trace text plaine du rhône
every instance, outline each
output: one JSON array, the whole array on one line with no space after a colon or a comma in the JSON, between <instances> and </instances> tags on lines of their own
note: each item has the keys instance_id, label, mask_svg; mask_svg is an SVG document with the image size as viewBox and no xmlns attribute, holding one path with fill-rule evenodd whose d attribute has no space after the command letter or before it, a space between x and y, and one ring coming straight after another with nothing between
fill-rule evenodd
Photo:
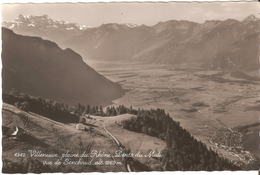
<instances>
[{"instance_id":1,"label":"text plaine du rh\u00f4ne","mask_svg":"<svg viewBox=\"0 0 260 175\"><path fill-rule=\"evenodd\" d=\"M29 151L31 157L57 157L62 159L63 158L81 157L96 157L100 158L109 157L107 158L114 157L149 157L147 158L156 157L162 157L162 156L160 152L156 153L155 151L151 151L146 155L141 154L140 151L136 154L129 152L131 153L124 153L123 151L119 150L115 151L115 155L113 156L110 154L105 153L101 151L93 150L92 150L90 154L86 153L86 151L85 150L82 154L78 154L70 153L68 150L67 152L60 155L55 153L50 154L48 153L43 153L40 151L32 150L28 150L28 153Z\"/></svg>"}]
</instances>

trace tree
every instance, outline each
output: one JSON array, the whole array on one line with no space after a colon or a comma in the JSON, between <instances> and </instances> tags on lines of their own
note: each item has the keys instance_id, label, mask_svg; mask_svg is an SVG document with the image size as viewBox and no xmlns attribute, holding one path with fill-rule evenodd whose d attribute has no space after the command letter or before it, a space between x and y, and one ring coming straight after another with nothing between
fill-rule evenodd
<instances>
[{"instance_id":1,"label":"tree","mask_svg":"<svg viewBox=\"0 0 260 175\"><path fill-rule=\"evenodd\" d=\"M116 116L117 114L116 110L113 106L112 108L112 116Z\"/></svg>"},{"instance_id":2,"label":"tree","mask_svg":"<svg viewBox=\"0 0 260 175\"><path fill-rule=\"evenodd\" d=\"M95 106L95 113L98 113L98 106Z\"/></svg>"},{"instance_id":3,"label":"tree","mask_svg":"<svg viewBox=\"0 0 260 175\"><path fill-rule=\"evenodd\" d=\"M15 102L14 106L15 104L15 107L20 108L21 105L20 102Z\"/></svg>"},{"instance_id":4,"label":"tree","mask_svg":"<svg viewBox=\"0 0 260 175\"><path fill-rule=\"evenodd\" d=\"M21 104L20 109L26 112L28 112L30 108L29 105L29 103L28 102L24 102L22 103Z\"/></svg>"},{"instance_id":5,"label":"tree","mask_svg":"<svg viewBox=\"0 0 260 175\"><path fill-rule=\"evenodd\" d=\"M80 114L81 115L85 113L85 109L86 109L84 105L81 105Z\"/></svg>"},{"instance_id":6,"label":"tree","mask_svg":"<svg viewBox=\"0 0 260 175\"><path fill-rule=\"evenodd\" d=\"M100 112L103 113L103 109L101 105L100 108Z\"/></svg>"},{"instance_id":7,"label":"tree","mask_svg":"<svg viewBox=\"0 0 260 175\"><path fill-rule=\"evenodd\" d=\"M10 94L15 96L19 96L19 94L20 94L18 90L14 88L12 88L10 92Z\"/></svg>"},{"instance_id":8,"label":"tree","mask_svg":"<svg viewBox=\"0 0 260 175\"><path fill-rule=\"evenodd\" d=\"M92 114L95 114L96 112L96 110L95 105L92 109Z\"/></svg>"},{"instance_id":9,"label":"tree","mask_svg":"<svg viewBox=\"0 0 260 175\"><path fill-rule=\"evenodd\" d=\"M143 133L148 135L148 128L145 124L142 128L142 133Z\"/></svg>"},{"instance_id":10,"label":"tree","mask_svg":"<svg viewBox=\"0 0 260 175\"><path fill-rule=\"evenodd\" d=\"M79 102L78 104L78 108L80 111L81 107L81 104Z\"/></svg>"},{"instance_id":11,"label":"tree","mask_svg":"<svg viewBox=\"0 0 260 175\"><path fill-rule=\"evenodd\" d=\"M28 102L29 101L29 97L28 94L22 92L22 93L19 94L19 98L21 98L25 101Z\"/></svg>"},{"instance_id":12,"label":"tree","mask_svg":"<svg viewBox=\"0 0 260 175\"><path fill-rule=\"evenodd\" d=\"M86 114L89 114L90 112L90 105L88 104L86 108Z\"/></svg>"},{"instance_id":13,"label":"tree","mask_svg":"<svg viewBox=\"0 0 260 175\"><path fill-rule=\"evenodd\" d=\"M111 110L109 106L108 106L106 110L106 116L110 116L111 114Z\"/></svg>"}]
</instances>

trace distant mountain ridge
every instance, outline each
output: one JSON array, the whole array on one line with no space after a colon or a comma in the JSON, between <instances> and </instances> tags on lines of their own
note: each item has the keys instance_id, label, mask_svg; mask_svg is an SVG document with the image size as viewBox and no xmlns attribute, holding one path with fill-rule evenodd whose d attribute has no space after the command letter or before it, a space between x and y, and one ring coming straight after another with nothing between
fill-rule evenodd
<instances>
[{"instance_id":1,"label":"distant mountain ridge","mask_svg":"<svg viewBox=\"0 0 260 175\"><path fill-rule=\"evenodd\" d=\"M14 19L14 21L8 22L3 22L1 26L12 30L16 33L24 35L33 36L38 36L58 43L63 41L75 35L81 34L85 29L91 28L91 26L82 25L75 23L70 23L66 21L60 20L56 20L52 19L47 15L29 15L27 16L19 15L18 18Z\"/></svg>"},{"instance_id":2,"label":"distant mountain ridge","mask_svg":"<svg viewBox=\"0 0 260 175\"><path fill-rule=\"evenodd\" d=\"M260 34L259 19L251 15L240 21L233 19L228 19L223 21L217 20L210 20L206 21L202 24L183 20L179 21L175 20L160 22L153 26L124 24L118 24L114 23L104 24L98 27L90 28L76 32L71 36L65 37L64 41L58 42L60 47L65 48L71 48L81 55L84 60L91 59L98 59L110 61L135 61L147 63L151 63L195 65L206 69L219 70L258 70L259 66L258 56L259 32ZM47 38L57 40L45 31ZM16 29L15 32L21 33L21 30Z\"/></svg>"},{"instance_id":3,"label":"distant mountain ridge","mask_svg":"<svg viewBox=\"0 0 260 175\"><path fill-rule=\"evenodd\" d=\"M81 56L70 49L62 50L56 43L36 37L21 36L6 28L2 28L2 86L3 92L8 92L13 88L17 89L18 91L27 93L34 96L40 96L44 98L53 100L70 105L74 105L79 103L97 105L108 104L113 100L119 97L124 93L120 85L112 82L99 74L82 60Z\"/></svg>"},{"instance_id":4,"label":"distant mountain ridge","mask_svg":"<svg viewBox=\"0 0 260 175\"><path fill-rule=\"evenodd\" d=\"M183 20L179 21L173 20L165 22L160 22L153 26L147 26L143 25L133 28L128 28L118 24L104 24L99 27L84 31L81 35L72 37L60 45L63 47L69 47L81 54L84 59L120 60L131 61L139 61L147 63L180 64L190 64L197 65L205 69L222 70L258 70L259 66L258 55L259 31L260 33L259 19L252 15L241 21L230 19L224 21L216 20L206 21L202 24Z\"/></svg>"}]
</instances>

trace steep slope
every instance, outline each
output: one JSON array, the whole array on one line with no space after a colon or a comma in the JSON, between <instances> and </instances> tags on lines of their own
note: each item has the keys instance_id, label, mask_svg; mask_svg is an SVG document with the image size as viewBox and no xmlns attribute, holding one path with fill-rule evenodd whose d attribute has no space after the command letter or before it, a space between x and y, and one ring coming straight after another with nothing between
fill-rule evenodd
<instances>
[{"instance_id":1,"label":"steep slope","mask_svg":"<svg viewBox=\"0 0 260 175\"><path fill-rule=\"evenodd\" d=\"M260 30L259 25L259 19L252 15L250 16L241 21L230 19L223 21L213 20L200 24L188 21L177 21L173 20L165 22L161 22L151 27L144 25L132 28L117 24L104 24L99 27L84 31L81 35L72 37L63 43L61 47L69 47L74 49L82 55L83 59L90 59L140 61L148 63L187 64L194 63L207 69L233 70L237 69L250 70L257 70L255 63L258 58L256 50L258 46L254 43L259 43L255 37ZM231 64L220 63L223 59ZM248 44L253 49L249 50ZM250 62L246 66L242 64ZM248 53L249 51L255 51L252 53ZM251 38L250 41L246 38ZM227 56L230 61L227 61Z\"/></svg>"},{"instance_id":2,"label":"steep slope","mask_svg":"<svg viewBox=\"0 0 260 175\"><path fill-rule=\"evenodd\" d=\"M47 15L31 15L27 16L19 15L18 18L14 19L14 21L8 22L3 22L2 25L4 27L13 30L15 33L23 35L32 36L38 36L43 38L44 39L50 40L55 42L59 44L60 43L73 36L79 35L80 34L89 27L87 27L87 26L74 23L70 23L66 21L60 20L56 20L52 19Z\"/></svg>"},{"instance_id":3,"label":"steep slope","mask_svg":"<svg viewBox=\"0 0 260 175\"><path fill-rule=\"evenodd\" d=\"M144 29L128 27L128 26L112 23L110 24L104 24L99 27L90 29L86 31L81 35L73 37L64 43L61 44L61 47L73 47L77 53L81 53L83 59L93 59L116 60L121 60L130 58L135 52L139 50L138 42L143 41L150 36L149 32Z\"/></svg>"},{"instance_id":4,"label":"steep slope","mask_svg":"<svg viewBox=\"0 0 260 175\"><path fill-rule=\"evenodd\" d=\"M45 173L64 172L62 173L77 172L79 173L84 172L121 172L127 170L121 169L116 165L102 166L97 166L93 163L100 161L99 157L64 157L60 159L61 165L52 164L44 168L39 165L45 161L54 163L59 158L48 156L50 157L30 156L30 152L27 150L33 150L42 152L38 154L56 154L60 155L68 153L69 154L83 154L83 152L90 155L93 150L101 150L101 151L114 153L117 149L116 145L106 134L102 127L98 125L93 129L92 133L84 131L78 130L76 128L77 123L72 123L66 124L49 119L31 112L25 112L11 105L3 103L2 118L2 127L8 129L15 127L24 130L26 134L20 139L16 141L7 137L3 137L2 142L3 150L2 154L3 166L3 173L29 173ZM90 162L92 159L92 165L82 165L64 164L66 159L70 161L78 161L79 159L84 162ZM38 160L38 165L39 166L29 166L24 163L24 167L20 168L18 163L22 164L29 160ZM25 157L19 156L14 153L26 153ZM104 157L102 161L112 161L112 159ZM12 166L8 165L7 160L14 162ZM117 161L122 161L121 158L114 159Z\"/></svg>"},{"instance_id":5,"label":"steep slope","mask_svg":"<svg viewBox=\"0 0 260 175\"><path fill-rule=\"evenodd\" d=\"M211 69L226 70L234 69L237 70L246 70L244 71L258 70L260 66L260 63L258 59L259 55L258 44L259 46L259 37L260 33L259 32L257 33L251 34L244 37L239 41L233 43L231 47L226 51L222 53L219 53L212 61L211 65Z\"/></svg>"},{"instance_id":6,"label":"steep slope","mask_svg":"<svg viewBox=\"0 0 260 175\"><path fill-rule=\"evenodd\" d=\"M55 100L66 104L73 105L80 103L85 104L91 104L96 105L107 104L112 100L120 96L123 92L121 86L112 82L99 74L82 60L81 56L70 49L63 50L56 45L58 44L36 37L31 37L14 34L12 30L2 28L2 63L3 67L2 72L3 88L3 92L9 92L12 88L16 88L19 91L28 93L30 95L37 96L41 96L44 98Z\"/></svg>"}]
</instances>

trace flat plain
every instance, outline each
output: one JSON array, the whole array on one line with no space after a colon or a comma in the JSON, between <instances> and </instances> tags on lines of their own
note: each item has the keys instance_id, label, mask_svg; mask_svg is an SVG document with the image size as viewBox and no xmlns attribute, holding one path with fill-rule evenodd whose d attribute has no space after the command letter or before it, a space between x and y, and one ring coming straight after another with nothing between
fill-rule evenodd
<instances>
[{"instance_id":1,"label":"flat plain","mask_svg":"<svg viewBox=\"0 0 260 175\"><path fill-rule=\"evenodd\" d=\"M252 154L260 156L258 148L258 131L255 126L246 127L251 131L246 133L240 133L241 137L234 128L241 126L251 125L259 122L260 100L259 102L260 86L260 78L257 72L242 72L238 71L230 72L207 70L199 69L197 64L193 66L183 65L173 66L169 65L132 63L124 62L109 62L93 60L84 61L91 66L98 72L114 82L120 83L123 88L127 90L124 96L113 101L114 106L120 105L131 106L136 109L150 109L163 108L175 121L179 121L181 126L186 129L197 139L203 142L208 146L215 150L221 155L232 160L248 161L252 158ZM224 127L233 135L226 138L222 138L221 144L213 142ZM231 136L234 140L242 139L240 145L236 145L235 142L228 146L224 144L226 139L230 139ZM251 136L245 139L245 135Z\"/></svg>"}]
</instances>

